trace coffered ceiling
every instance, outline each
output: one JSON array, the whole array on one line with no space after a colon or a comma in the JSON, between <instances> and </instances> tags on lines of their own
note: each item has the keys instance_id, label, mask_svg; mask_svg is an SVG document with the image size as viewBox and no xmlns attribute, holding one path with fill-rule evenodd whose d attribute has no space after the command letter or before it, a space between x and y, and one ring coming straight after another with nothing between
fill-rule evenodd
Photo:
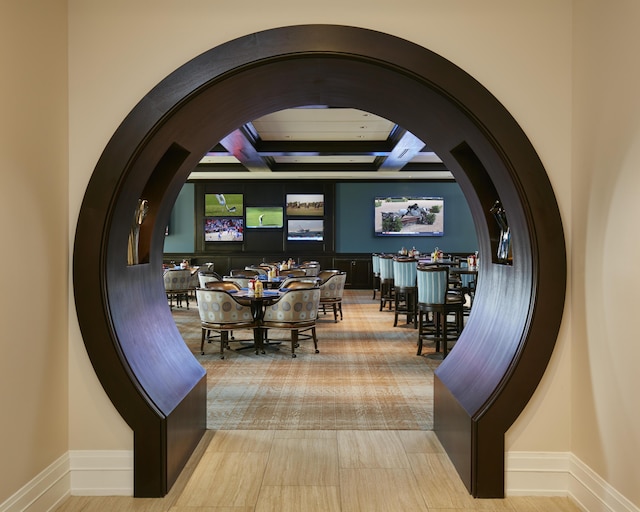
<instances>
[{"instance_id":1,"label":"coffered ceiling","mask_svg":"<svg viewBox=\"0 0 640 512\"><path fill-rule=\"evenodd\" d=\"M308 106L277 111L243 125L225 137L205 155L190 176L189 180L212 179L315 179L324 178L347 179L420 179L453 180L452 176L440 159L425 143L395 123L371 113L351 108L331 108L327 106Z\"/></svg>"}]
</instances>

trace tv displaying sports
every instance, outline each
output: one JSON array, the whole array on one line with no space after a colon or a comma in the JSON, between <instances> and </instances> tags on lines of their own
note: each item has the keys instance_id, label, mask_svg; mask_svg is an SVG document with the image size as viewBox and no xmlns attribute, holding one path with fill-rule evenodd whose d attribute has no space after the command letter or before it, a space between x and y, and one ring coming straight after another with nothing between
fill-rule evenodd
<instances>
[{"instance_id":1,"label":"tv displaying sports","mask_svg":"<svg viewBox=\"0 0 640 512\"><path fill-rule=\"evenodd\" d=\"M205 242L230 242L243 241L244 237L244 219L232 217L208 217L204 219L204 236Z\"/></svg>"},{"instance_id":2,"label":"tv displaying sports","mask_svg":"<svg viewBox=\"0 0 640 512\"><path fill-rule=\"evenodd\" d=\"M287 240L292 241L323 241L324 225L323 220L319 220L313 219L314 220L304 219L296 220L288 219Z\"/></svg>"},{"instance_id":3,"label":"tv displaying sports","mask_svg":"<svg viewBox=\"0 0 640 512\"><path fill-rule=\"evenodd\" d=\"M444 199L440 197L404 196L406 197L376 197L374 207L374 231L376 236L444 236Z\"/></svg>"},{"instance_id":4,"label":"tv displaying sports","mask_svg":"<svg viewBox=\"0 0 640 512\"><path fill-rule=\"evenodd\" d=\"M324 194L286 194L286 212L288 216L324 216Z\"/></svg>"},{"instance_id":5,"label":"tv displaying sports","mask_svg":"<svg viewBox=\"0 0 640 512\"><path fill-rule=\"evenodd\" d=\"M204 215L208 217L227 217L231 216L238 217L242 217L244 212L243 209L243 194L213 193L206 193L205 196Z\"/></svg>"},{"instance_id":6,"label":"tv displaying sports","mask_svg":"<svg viewBox=\"0 0 640 512\"><path fill-rule=\"evenodd\" d=\"M265 206L263 207L246 207L246 228L283 228L284 216L282 207Z\"/></svg>"}]
</instances>

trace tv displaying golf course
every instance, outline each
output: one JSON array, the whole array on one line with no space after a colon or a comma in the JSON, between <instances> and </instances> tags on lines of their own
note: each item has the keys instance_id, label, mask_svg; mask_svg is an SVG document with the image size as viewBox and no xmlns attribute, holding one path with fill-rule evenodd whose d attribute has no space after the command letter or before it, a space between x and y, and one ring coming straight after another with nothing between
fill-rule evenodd
<instances>
[{"instance_id":1,"label":"tv displaying golf course","mask_svg":"<svg viewBox=\"0 0 640 512\"><path fill-rule=\"evenodd\" d=\"M283 208L281 207L272 206L252 207L248 206L246 209L246 228L283 228Z\"/></svg>"},{"instance_id":2,"label":"tv displaying golf course","mask_svg":"<svg viewBox=\"0 0 640 512\"><path fill-rule=\"evenodd\" d=\"M204 215L208 217L223 217L236 216L240 217L244 215L243 200L243 194L233 193L229 194L225 193L206 193L205 196Z\"/></svg>"}]
</instances>

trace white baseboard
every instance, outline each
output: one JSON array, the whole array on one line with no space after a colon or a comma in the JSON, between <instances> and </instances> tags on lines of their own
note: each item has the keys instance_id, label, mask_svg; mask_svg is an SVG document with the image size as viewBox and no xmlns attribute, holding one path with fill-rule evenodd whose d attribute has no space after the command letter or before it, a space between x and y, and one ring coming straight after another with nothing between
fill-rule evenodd
<instances>
[{"instance_id":1,"label":"white baseboard","mask_svg":"<svg viewBox=\"0 0 640 512\"><path fill-rule=\"evenodd\" d=\"M509 452L506 456L505 492L509 496L569 496L584 512L640 512L640 509L623 496L574 455L568 452Z\"/></svg>"},{"instance_id":2,"label":"white baseboard","mask_svg":"<svg viewBox=\"0 0 640 512\"><path fill-rule=\"evenodd\" d=\"M0 505L0 512L49 512L69 495L102 496L116 495L123 496L133 496L133 451L71 451L62 456L16 493ZM640 509L623 496L574 455L568 452L508 452L506 458L505 492L507 496L570 496L584 512L640 512Z\"/></svg>"},{"instance_id":3,"label":"white baseboard","mask_svg":"<svg viewBox=\"0 0 640 512\"><path fill-rule=\"evenodd\" d=\"M133 452L127 450L79 451L75 450L69 452L71 478L70 479L70 491L72 495L93 496L133 496Z\"/></svg>"},{"instance_id":4,"label":"white baseboard","mask_svg":"<svg viewBox=\"0 0 640 512\"><path fill-rule=\"evenodd\" d=\"M0 512L47 512L53 509L66 498L70 495L70 483L69 458L67 453L59 458L26 485L0 505Z\"/></svg>"}]
</instances>

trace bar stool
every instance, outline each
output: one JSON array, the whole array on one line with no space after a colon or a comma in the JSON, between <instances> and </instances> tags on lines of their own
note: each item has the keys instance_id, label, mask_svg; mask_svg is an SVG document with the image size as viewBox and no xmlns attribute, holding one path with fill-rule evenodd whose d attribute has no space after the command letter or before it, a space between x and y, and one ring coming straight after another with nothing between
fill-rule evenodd
<instances>
[{"instance_id":1,"label":"bar stool","mask_svg":"<svg viewBox=\"0 0 640 512\"><path fill-rule=\"evenodd\" d=\"M424 339L434 340L436 353L440 351L440 342L442 342L442 354L432 354L432 356L446 358L448 351L448 340L450 323L446 320L449 314L455 314L455 330L450 337L455 340L462 330L463 322L463 300L460 294L454 293L448 293L448 280L449 268L445 266L418 266L417 271L418 301L418 348L417 355L421 355ZM425 320L426 315L433 312L434 320L432 329L428 329Z\"/></svg>"},{"instance_id":2,"label":"bar stool","mask_svg":"<svg viewBox=\"0 0 640 512\"><path fill-rule=\"evenodd\" d=\"M417 263L415 259L403 257L396 257L393 261L394 283L394 307L395 311L394 318L394 327L397 326L398 318L399 314L406 314L406 323L413 323L415 328L417 328L417 302L418 304L416 277L417 277Z\"/></svg>"},{"instance_id":3,"label":"bar stool","mask_svg":"<svg viewBox=\"0 0 640 512\"><path fill-rule=\"evenodd\" d=\"M393 305L394 297L394 284L393 261L393 256L391 255L381 254L379 259L380 263L380 311L388 304L390 310Z\"/></svg>"},{"instance_id":4,"label":"bar stool","mask_svg":"<svg viewBox=\"0 0 640 512\"><path fill-rule=\"evenodd\" d=\"M372 253L372 277L373 301L376 297L377 288L378 290L380 286L380 255L376 253Z\"/></svg>"}]
</instances>

